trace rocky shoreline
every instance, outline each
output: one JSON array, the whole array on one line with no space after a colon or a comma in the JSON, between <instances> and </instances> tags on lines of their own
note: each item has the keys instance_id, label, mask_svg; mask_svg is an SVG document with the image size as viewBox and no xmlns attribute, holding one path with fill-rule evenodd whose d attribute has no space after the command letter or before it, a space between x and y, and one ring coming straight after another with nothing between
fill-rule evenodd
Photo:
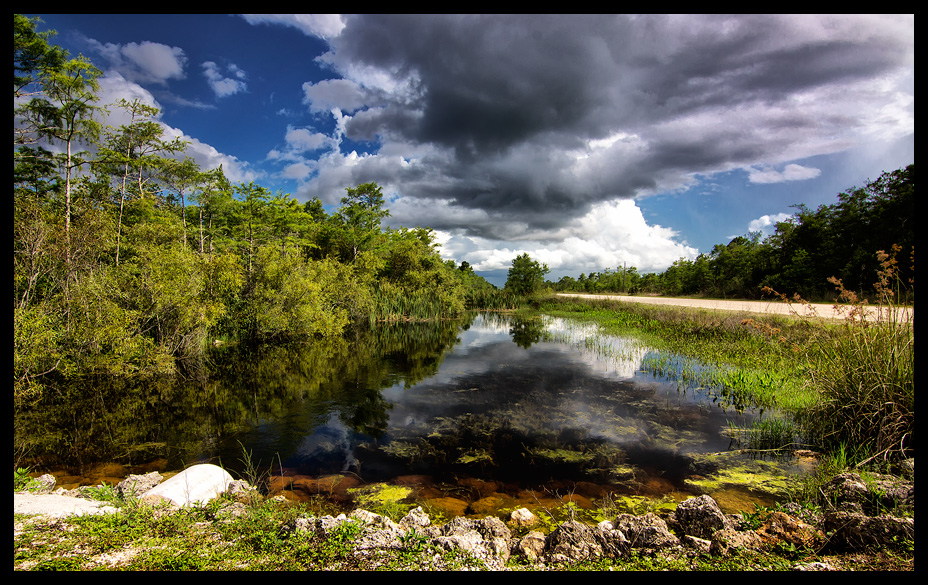
<instances>
[{"instance_id":1,"label":"rocky shoreline","mask_svg":"<svg viewBox=\"0 0 928 585\"><path fill-rule=\"evenodd\" d=\"M663 517L650 513L642 515L618 514L593 526L570 519L546 534L540 530L541 521L525 507L512 511L507 519L457 517L441 526L433 524L420 506L412 510L398 521L359 508L346 515L298 518L289 526L281 526L282 532L307 533L326 539L351 522L357 529L351 552L361 558L375 556L384 551L408 550L411 544L434 550L459 551L473 556L490 570L503 570L511 558L536 569L606 558L620 559L629 555L668 555L724 557L742 551L814 550L821 554L841 554L889 549L905 541L914 542L914 460L911 464L912 478L873 474L842 473L823 486L824 500L832 503L827 510L814 512L792 503L762 517L724 513L709 495L689 498ZM242 514L258 492L242 480L224 482L224 513ZM143 476L130 476L116 487L117 494L134 497L152 491L161 481L157 471ZM41 486L32 490L64 498L87 498L88 489L52 491L55 478L43 475ZM833 570L838 568L826 562L798 563L793 569L810 570ZM176 502L167 502L167 508L178 507Z\"/></svg>"}]
</instances>

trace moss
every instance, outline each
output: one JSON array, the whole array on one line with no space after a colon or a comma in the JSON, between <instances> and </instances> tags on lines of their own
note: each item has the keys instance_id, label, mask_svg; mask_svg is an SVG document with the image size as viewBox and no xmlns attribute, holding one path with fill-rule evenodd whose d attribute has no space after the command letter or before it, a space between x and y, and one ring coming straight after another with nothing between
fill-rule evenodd
<instances>
[{"instance_id":1,"label":"moss","mask_svg":"<svg viewBox=\"0 0 928 585\"><path fill-rule=\"evenodd\" d=\"M382 508L390 504L395 504L409 497L412 493L412 489L405 486L398 486L382 483L376 483L360 487L348 489L348 493L354 497L359 507L363 507L367 506L377 508Z\"/></svg>"},{"instance_id":2,"label":"moss","mask_svg":"<svg viewBox=\"0 0 928 585\"><path fill-rule=\"evenodd\" d=\"M471 450L463 454L455 462L461 464L482 463L493 463L493 458L491 454L482 450Z\"/></svg>"},{"instance_id":3,"label":"moss","mask_svg":"<svg viewBox=\"0 0 928 585\"><path fill-rule=\"evenodd\" d=\"M737 488L777 498L785 496L792 478L775 462L748 458L738 453L717 453L693 457L697 465L715 470L700 476L692 476L685 481L687 487L700 493L712 493L726 489Z\"/></svg>"},{"instance_id":4,"label":"moss","mask_svg":"<svg viewBox=\"0 0 928 585\"><path fill-rule=\"evenodd\" d=\"M595 457L595 453L561 449L533 449L531 452L533 456L553 462L558 463L589 463L593 461Z\"/></svg>"}]
</instances>

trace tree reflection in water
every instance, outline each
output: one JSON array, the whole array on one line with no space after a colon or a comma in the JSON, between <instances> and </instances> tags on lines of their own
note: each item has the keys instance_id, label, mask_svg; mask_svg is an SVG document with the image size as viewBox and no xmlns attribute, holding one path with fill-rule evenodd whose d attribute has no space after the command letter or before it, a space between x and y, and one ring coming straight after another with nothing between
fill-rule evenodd
<instances>
[{"instance_id":1,"label":"tree reflection in water","mask_svg":"<svg viewBox=\"0 0 928 585\"><path fill-rule=\"evenodd\" d=\"M40 403L16 406L14 450L23 457L19 463L39 470L64 469L79 477L101 463L119 463L128 472L157 460L166 471L199 462L219 463L235 474L244 470L243 451L256 463L277 473L314 477L347 472L369 483L422 473L442 482L474 477L523 485L554 480L615 485L646 481L649 475L678 486L693 467L692 454L727 450L730 441L719 433L732 420L744 425L753 415L708 407L704 396L678 392L675 385L640 373L640 364L613 364L548 334L548 323L542 318L520 319L493 313L470 315L464 320L379 325L375 330L359 330L337 342L291 344L286 346L231 346L217 349L187 378L146 380L89 379L61 384Z\"/></svg>"}]
</instances>

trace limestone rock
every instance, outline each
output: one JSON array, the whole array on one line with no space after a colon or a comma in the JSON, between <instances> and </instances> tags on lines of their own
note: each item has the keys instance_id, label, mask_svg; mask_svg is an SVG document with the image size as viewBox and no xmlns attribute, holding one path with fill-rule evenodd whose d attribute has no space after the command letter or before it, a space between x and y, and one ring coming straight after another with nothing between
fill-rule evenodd
<instances>
[{"instance_id":1,"label":"limestone rock","mask_svg":"<svg viewBox=\"0 0 928 585\"><path fill-rule=\"evenodd\" d=\"M140 475L131 475L117 484L115 489L120 496L125 498L138 496L147 492L162 482L164 478L156 470L148 473Z\"/></svg>"},{"instance_id":2,"label":"limestone rock","mask_svg":"<svg viewBox=\"0 0 928 585\"><path fill-rule=\"evenodd\" d=\"M593 528L576 521L568 521L557 527L548 537L545 552L547 558L553 562L570 562L587 560L603 556L602 544L597 540Z\"/></svg>"},{"instance_id":3,"label":"limestone rock","mask_svg":"<svg viewBox=\"0 0 928 585\"><path fill-rule=\"evenodd\" d=\"M440 535L440 530L437 526L432 526L429 518L420 505L410 511L400 520L399 524L400 528L407 532L413 530L428 537L435 537Z\"/></svg>"},{"instance_id":4,"label":"limestone rock","mask_svg":"<svg viewBox=\"0 0 928 585\"><path fill-rule=\"evenodd\" d=\"M716 531L728 528L734 528L727 515L723 513L714 499L706 494L695 498L690 498L679 504L673 513L671 522L675 529L680 533L704 539L708 539Z\"/></svg>"},{"instance_id":5,"label":"limestone rock","mask_svg":"<svg viewBox=\"0 0 928 585\"><path fill-rule=\"evenodd\" d=\"M620 514L612 523L615 529L620 530L628 541L630 547L638 548L656 549L679 545L679 539L670 532L666 522L654 513L648 513L642 516L635 516L631 514Z\"/></svg>"},{"instance_id":6,"label":"limestone rock","mask_svg":"<svg viewBox=\"0 0 928 585\"><path fill-rule=\"evenodd\" d=\"M176 506L182 507L188 505L205 503L226 491L233 480L230 474L220 467L210 464L199 464L191 467L150 489L143 494L140 500L145 503L156 504L166 501Z\"/></svg>"},{"instance_id":7,"label":"limestone rock","mask_svg":"<svg viewBox=\"0 0 928 585\"><path fill-rule=\"evenodd\" d=\"M514 552L522 556L531 562L535 561L541 557L545 549L546 543L546 539L543 533L536 531L531 531L515 543Z\"/></svg>"},{"instance_id":8,"label":"limestone rock","mask_svg":"<svg viewBox=\"0 0 928 585\"><path fill-rule=\"evenodd\" d=\"M732 528L727 528L714 532L711 537L710 554L720 556L724 556L730 554L733 550L738 549L758 550L763 546L763 542L761 538L756 532L752 531L739 532Z\"/></svg>"},{"instance_id":9,"label":"limestone rock","mask_svg":"<svg viewBox=\"0 0 928 585\"><path fill-rule=\"evenodd\" d=\"M824 514L822 529L830 535L828 547L833 550L861 550L869 548L880 548L896 545L902 539L914 540L915 526L914 518L908 517L897 517L885 514L873 517L854 511L847 511L842 509Z\"/></svg>"},{"instance_id":10,"label":"limestone rock","mask_svg":"<svg viewBox=\"0 0 928 585\"><path fill-rule=\"evenodd\" d=\"M505 563L508 559L510 554L509 543L511 532L499 518L489 517L482 519L472 519L461 517L457 517L441 528L441 535L432 539L432 543L448 550L457 549L463 550L483 559Z\"/></svg>"},{"instance_id":11,"label":"limestone rock","mask_svg":"<svg viewBox=\"0 0 928 585\"><path fill-rule=\"evenodd\" d=\"M799 547L811 547L824 537L823 533L812 526L794 518L782 512L777 511L770 514L766 519L763 524L756 532L766 543L782 543Z\"/></svg>"},{"instance_id":12,"label":"limestone rock","mask_svg":"<svg viewBox=\"0 0 928 585\"><path fill-rule=\"evenodd\" d=\"M515 510L511 513L509 523L511 526L517 529L522 528L529 528L538 524L539 520L537 516L528 509L523 507Z\"/></svg>"}]
</instances>

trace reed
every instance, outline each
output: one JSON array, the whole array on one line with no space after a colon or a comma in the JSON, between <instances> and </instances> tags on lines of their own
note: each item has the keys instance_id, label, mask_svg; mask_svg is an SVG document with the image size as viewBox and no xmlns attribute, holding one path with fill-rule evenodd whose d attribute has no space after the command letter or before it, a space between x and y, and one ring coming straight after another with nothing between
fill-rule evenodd
<instances>
[{"instance_id":1,"label":"reed","mask_svg":"<svg viewBox=\"0 0 928 585\"><path fill-rule=\"evenodd\" d=\"M815 390L818 400L796 412L796 421L827 450L835 450L844 445L854 445L857 466L881 457L885 460L914 453L914 312L907 311L899 301L910 292L898 277L896 254L901 250L895 245L891 253L880 251L877 255L881 266L876 284L877 302L875 307L845 288L839 279L829 279L835 287L840 301L845 301L845 318L841 326L828 330L818 330L806 355L809 362L807 385ZM862 317L874 308L880 319L871 321Z\"/></svg>"}]
</instances>

